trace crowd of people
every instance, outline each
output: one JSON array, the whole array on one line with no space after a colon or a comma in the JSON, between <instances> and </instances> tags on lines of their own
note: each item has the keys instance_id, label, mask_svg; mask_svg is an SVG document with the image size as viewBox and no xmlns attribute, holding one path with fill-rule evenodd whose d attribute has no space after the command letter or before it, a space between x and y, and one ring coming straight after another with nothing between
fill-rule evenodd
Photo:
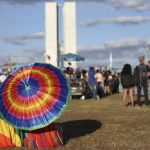
<instances>
[{"instance_id":1,"label":"crowd of people","mask_svg":"<svg viewBox=\"0 0 150 150\"><path fill-rule=\"evenodd\" d=\"M141 107L140 99L141 101L141 91L143 88L145 100L145 105L149 105L148 99L149 101L150 97L150 61L148 61L147 65L143 63L145 63L145 57L141 55L138 59L140 64L135 67L134 71L133 73L132 68L130 64L125 64L121 72L112 72L109 70L107 70L107 66L104 70L95 70L95 68L94 67L90 67L88 71L78 68L76 72L75 73L76 79L81 80L83 84L80 85L84 88L82 88L82 95L81 99L100 99L116 93L123 93L123 103L126 107L127 106L126 101L127 94L129 94L131 101L131 105L135 107L134 96L135 95L137 95L137 106ZM71 77L73 73L73 69L69 67L64 71L70 79L71 84L72 82Z\"/></svg>"},{"instance_id":2,"label":"crowd of people","mask_svg":"<svg viewBox=\"0 0 150 150\"><path fill-rule=\"evenodd\" d=\"M0 73L0 85L4 82L7 77L11 72L16 70L16 68L10 68L12 69L8 68L1 68Z\"/></svg>"},{"instance_id":3,"label":"crowd of people","mask_svg":"<svg viewBox=\"0 0 150 150\"><path fill-rule=\"evenodd\" d=\"M88 86L84 89L90 88L92 92L92 98L94 99L98 99L114 94L119 92L119 86L120 74L116 72L115 71L113 75L112 72L107 70L107 67L104 71L96 70L95 72L94 68L90 68L88 72L87 72L85 76L85 81L89 84L85 84Z\"/></svg>"},{"instance_id":4,"label":"crowd of people","mask_svg":"<svg viewBox=\"0 0 150 150\"><path fill-rule=\"evenodd\" d=\"M82 81L81 82L80 86L82 86L82 99L89 99L91 98L96 99L100 99L116 93L121 93L121 89L119 85L120 85L120 73L115 71L115 72L112 73L111 71L107 70L107 68L106 66L104 70L100 70L93 68L95 67L91 67L90 66L89 71L82 69L78 68L74 74L74 75L78 81ZM73 69L70 67L68 67L64 72L70 80L71 84L72 84Z\"/></svg>"}]
</instances>

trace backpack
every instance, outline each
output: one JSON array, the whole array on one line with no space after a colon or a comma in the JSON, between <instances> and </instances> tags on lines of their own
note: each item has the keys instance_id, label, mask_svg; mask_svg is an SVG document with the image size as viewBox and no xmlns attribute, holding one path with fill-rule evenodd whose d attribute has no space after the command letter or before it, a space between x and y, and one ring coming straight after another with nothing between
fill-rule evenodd
<instances>
[{"instance_id":1,"label":"backpack","mask_svg":"<svg viewBox=\"0 0 150 150\"><path fill-rule=\"evenodd\" d=\"M85 88L84 93L83 93L86 99L89 99L93 97L93 94L88 84Z\"/></svg>"},{"instance_id":2,"label":"backpack","mask_svg":"<svg viewBox=\"0 0 150 150\"><path fill-rule=\"evenodd\" d=\"M148 77L148 75L147 66L143 64L144 65L140 65L138 66L139 72L140 83L147 83Z\"/></svg>"},{"instance_id":3,"label":"backpack","mask_svg":"<svg viewBox=\"0 0 150 150\"><path fill-rule=\"evenodd\" d=\"M139 74L139 70L137 65L136 68L134 70L132 81L134 85L138 86L140 83Z\"/></svg>"}]
</instances>

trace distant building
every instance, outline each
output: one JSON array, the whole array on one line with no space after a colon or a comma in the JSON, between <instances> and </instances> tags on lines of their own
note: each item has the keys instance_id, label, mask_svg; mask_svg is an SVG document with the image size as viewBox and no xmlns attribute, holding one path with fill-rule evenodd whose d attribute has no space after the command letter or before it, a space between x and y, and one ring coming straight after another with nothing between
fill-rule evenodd
<instances>
[{"instance_id":1,"label":"distant building","mask_svg":"<svg viewBox=\"0 0 150 150\"><path fill-rule=\"evenodd\" d=\"M59 30L58 11L58 6L57 2L46 2L45 5L45 35L46 33L45 39L45 43L46 55L50 56L50 61L46 60L47 63L50 63L55 66L58 66L57 57L58 59L59 43L59 35L58 28ZM64 54L69 53L75 53L76 55L76 3L74 2L64 2L63 9L63 45L64 49L63 52ZM71 66L76 68L76 62L73 62ZM68 63L64 63L64 66L67 67L68 65Z\"/></svg>"},{"instance_id":2,"label":"distant building","mask_svg":"<svg viewBox=\"0 0 150 150\"><path fill-rule=\"evenodd\" d=\"M63 38L64 50L64 54L71 53L77 54L76 53L77 50L76 45L76 3L74 2L65 2L63 6ZM72 67L76 68L77 66L76 67L76 62L72 62ZM64 63L64 66L67 67L68 65L68 63Z\"/></svg>"},{"instance_id":3,"label":"distant building","mask_svg":"<svg viewBox=\"0 0 150 150\"><path fill-rule=\"evenodd\" d=\"M46 54L44 54L50 56L50 60L46 59L45 61L48 63L50 63L55 66L58 66L57 60L58 54L58 10L57 3L55 2L46 2L45 7L45 44Z\"/></svg>"}]
</instances>

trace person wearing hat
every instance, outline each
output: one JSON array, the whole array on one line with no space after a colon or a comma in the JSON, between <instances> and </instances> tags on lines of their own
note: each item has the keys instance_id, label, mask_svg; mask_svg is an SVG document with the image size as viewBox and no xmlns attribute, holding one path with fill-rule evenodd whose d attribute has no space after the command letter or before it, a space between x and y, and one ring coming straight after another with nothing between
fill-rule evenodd
<instances>
[{"instance_id":1,"label":"person wearing hat","mask_svg":"<svg viewBox=\"0 0 150 150\"><path fill-rule=\"evenodd\" d=\"M138 61L139 59L140 64L137 66L136 67L134 71L134 76L133 74L134 78L133 77L134 81L134 82L137 87L137 104L140 108L141 105L141 101L140 103L141 97L141 92L142 88L143 88L145 100L145 105L148 105L148 90L147 86L148 76L148 67L149 66L145 65L145 56L139 56Z\"/></svg>"}]
</instances>

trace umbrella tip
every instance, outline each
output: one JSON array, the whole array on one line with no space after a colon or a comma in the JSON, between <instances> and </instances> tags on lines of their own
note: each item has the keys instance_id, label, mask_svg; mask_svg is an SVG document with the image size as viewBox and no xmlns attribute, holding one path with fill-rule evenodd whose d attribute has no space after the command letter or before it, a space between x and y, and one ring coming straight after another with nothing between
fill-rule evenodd
<instances>
[{"instance_id":1,"label":"umbrella tip","mask_svg":"<svg viewBox=\"0 0 150 150\"><path fill-rule=\"evenodd\" d=\"M31 85L27 84L25 86L26 91L30 90L30 86Z\"/></svg>"}]
</instances>

